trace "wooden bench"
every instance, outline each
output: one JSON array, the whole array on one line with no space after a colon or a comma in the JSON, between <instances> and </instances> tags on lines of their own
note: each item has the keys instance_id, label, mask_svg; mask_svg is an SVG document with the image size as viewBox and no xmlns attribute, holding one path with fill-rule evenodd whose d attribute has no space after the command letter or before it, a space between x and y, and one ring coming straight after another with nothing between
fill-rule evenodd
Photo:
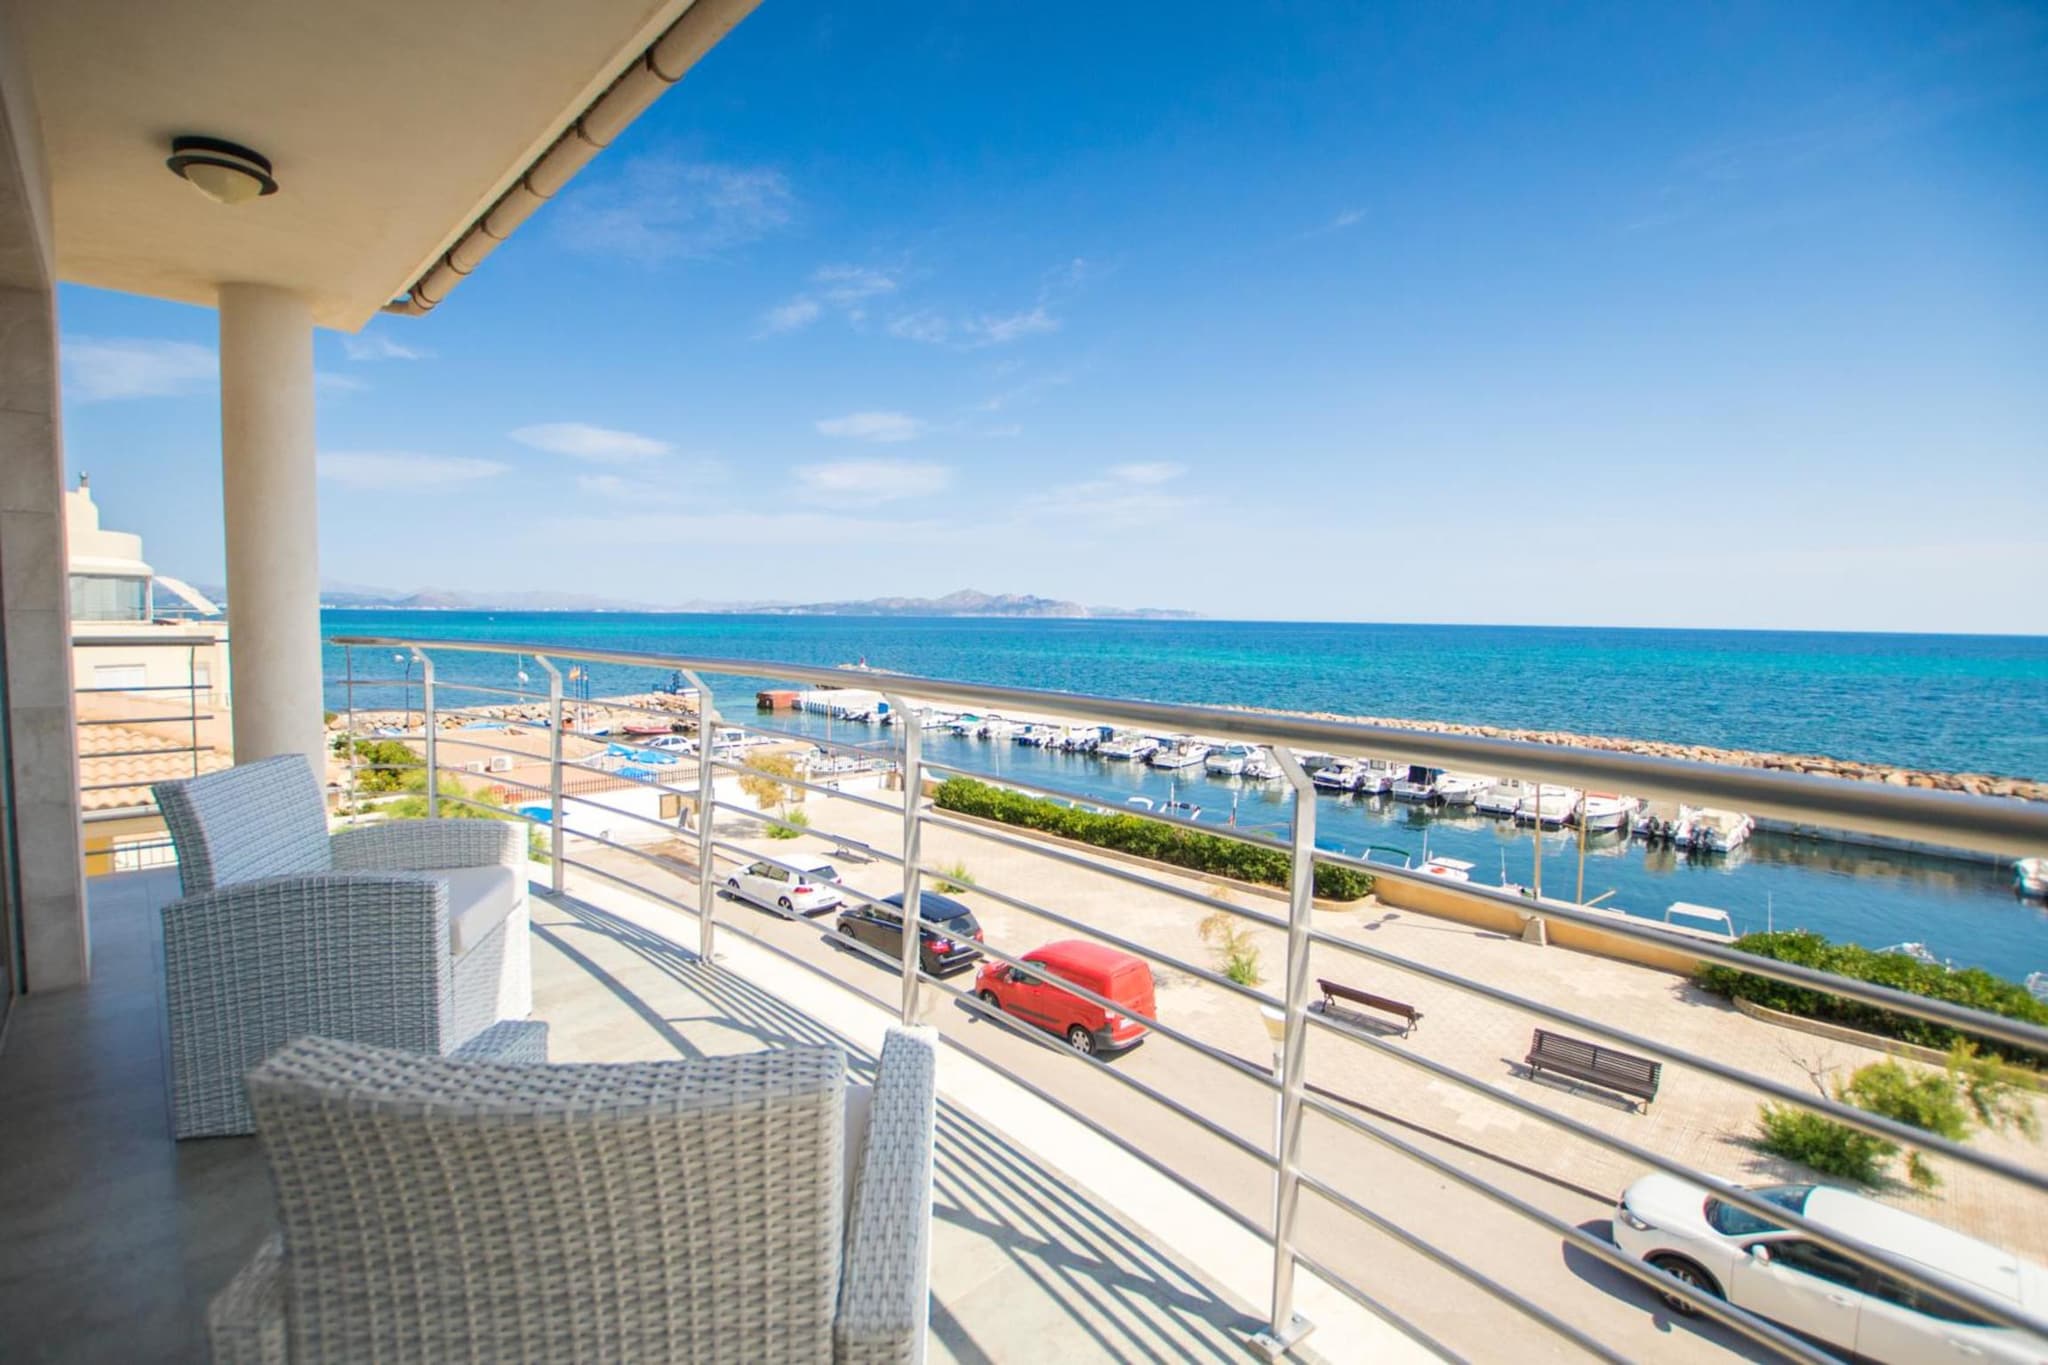
<instances>
[{"instance_id":1,"label":"wooden bench","mask_svg":"<svg viewBox=\"0 0 2048 1365\"><path fill-rule=\"evenodd\" d=\"M1422 1013L1409 1004L1356 989L1325 979L1318 979L1317 984L1324 996L1325 1011L1340 1009L1347 1005L1380 1011L1404 1019L1403 1036L1407 1036L1423 1017Z\"/></svg>"},{"instance_id":2,"label":"wooden bench","mask_svg":"<svg viewBox=\"0 0 2048 1365\"><path fill-rule=\"evenodd\" d=\"M1526 1061L1532 1078L1545 1070L1583 1081L1641 1100L1640 1111L1646 1113L1658 1090L1661 1076L1661 1063L1597 1044L1535 1028Z\"/></svg>"},{"instance_id":3,"label":"wooden bench","mask_svg":"<svg viewBox=\"0 0 2048 1365\"><path fill-rule=\"evenodd\" d=\"M875 861L871 847L859 841L835 837L834 846L829 856L847 862L862 864L868 864Z\"/></svg>"}]
</instances>

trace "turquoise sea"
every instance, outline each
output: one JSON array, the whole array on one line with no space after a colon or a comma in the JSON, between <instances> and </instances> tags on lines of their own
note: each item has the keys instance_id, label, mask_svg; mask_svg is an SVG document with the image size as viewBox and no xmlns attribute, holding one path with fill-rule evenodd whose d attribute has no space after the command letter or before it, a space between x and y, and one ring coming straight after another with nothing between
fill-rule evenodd
<instances>
[{"instance_id":1,"label":"turquoise sea","mask_svg":"<svg viewBox=\"0 0 2048 1365\"><path fill-rule=\"evenodd\" d=\"M918 675L1109 695L1494 724L1805 753L1908 766L2048 779L2048 638L1287 623L336 611L324 613L325 634L437 637L650 651L827 665L855 661ZM1801 926L1879 946L1921 940L1940 956L2017 977L2048 969L2048 911L2012 896L2009 870L1982 864L1759 836L1732 857L1695 860L1615 838L1588 848L1586 894L1652 918L1678 899L1729 909L1741 930ZM1387 801L1324 796L1318 820L1323 844L1362 854L1368 845L1470 858L1482 880L1532 880L1532 839L1485 819L1431 817ZM933 758L1122 802L1128 795L1165 796L1167 777L1152 770L999 744L939 741ZM1194 777L1174 793L1204 806L1204 819L1280 828L1288 817L1283 793ZM442 679L513 687L514 663L505 657L448 655L436 660ZM1570 891L1576 883L1576 838L1552 833L1543 849L1545 889ZM642 671L594 667L592 695L644 689L658 679ZM356 651L356 676L390 678L403 671L389 656ZM751 679L733 679L725 710L750 718ZM357 705L397 705L397 688L359 688ZM842 724L834 739L878 743L886 732ZM808 733L824 721L778 714L775 725ZM328 678L343 676L342 651L329 647ZM329 705L344 701L331 681Z\"/></svg>"}]
</instances>

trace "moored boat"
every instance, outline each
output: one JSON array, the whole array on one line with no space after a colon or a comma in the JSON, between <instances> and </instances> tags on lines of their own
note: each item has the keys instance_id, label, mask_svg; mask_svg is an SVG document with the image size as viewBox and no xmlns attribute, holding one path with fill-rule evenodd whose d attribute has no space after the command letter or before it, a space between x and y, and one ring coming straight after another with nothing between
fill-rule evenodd
<instances>
[{"instance_id":1,"label":"moored boat","mask_svg":"<svg viewBox=\"0 0 2048 1365\"><path fill-rule=\"evenodd\" d=\"M1639 804L1636 799L1612 793L1586 792L1573 816L1573 823L1592 833L1626 829Z\"/></svg>"},{"instance_id":2,"label":"moored boat","mask_svg":"<svg viewBox=\"0 0 2048 1365\"><path fill-rule=\"evenodd\" d=\"M1206 773L1217 776L1241 776L1257 751L1253 746L1242 743L1232 742L1211 750L1203 760Z\"/></svg>"},{"instance_id":3,"label":"moored boat","mask_svg":"<svg viewBox=\"0 0 2048 1365\"><path fill-rule=\"evenodd\" d=\"M1557 827L1564 825L1578 805L1581 795L1578 789L1552 784L1541 784L1538 788L1525 794L1515 807L1514 818L1518 823Z\"/></svg>"},{"instance_id":4,"label":"moored boat","mask_svg":"<svg viewBox=\"0 0 2048 1365\"><path fill-rule=\"evenodd\" d=\"M1439 781L1444 777L1444 770L1424 765L1409 765L1405 774L1392 784L1391 793L1396 800L1411 802L1428 802L1436 799Z\"/></svg>"},{"instance_id":5,"label":"moored boat","mask_svg":"<svg viewBox=\"0 0 2048 1365\"><path fill-rule=\"evenodd\" d=\"M1320 789L1336 791L1355 791L1364 771L1364 761L1356 759L1339 759L1316 770L1311 777L1312 784Z\"/></svg>"},{"instance_id":6,"label":"moored boat","mask_svg":"<svg viewBox=\"0 0 2048 1365\"><path fill-rule=\"evenodd\" d=\"M2017 860L2014 866L2015 889L2022 895L2040 898L2048 898L2048 857L2029 857Z\"/></svg>"},{"instance_id":7,"label":"moored boat","mask_svg":"<svg viewBox=\"0 0 2048 1365\"><path fill-rule=\"evenodd\" d=\"M1435 785L1435 795L1445 806L1458 807L1475 806L1478 797L1492 786L1494 779L1482 775L1450 773L1446 772L1439 777Z\"/></svg>"},{"instance_id":8,"label":"moored boat","mask_svg":"<svg viewBox=\"0 0 2048 1365\"><path fill-rule=\"evenodd\" d=\"M1408 765L1387 760L1367 759L1360 771L1354 789L1364 795L1381 795L1391 792L1393 785L1407 775Z\"/></svg>"},{"instance_id":9,"label":"moored boat","mask_svg":"<svg viewBox=\"0 0 2048 1365\"><path fill-rule=\"evenodd\" d=\"M1104 758L1122 761L1139 761L1145 759L1160 747L1158 741L1149 736L1128 732L1119 732L1100 744L1097 751Z\"/></svg>"},{"instance_id":10,"label":"moored boat","mask_svg":"<svg viewBox=\"0 0 2048 1365\"><path fill-rule=\"evenodd\" d=\"M1153 767L1164 770L1178 770L1194 766L1201 763L1209 751L1208 747L1187 736L1177 737L1172 744L1155 750L1147 760Z\"/></svg>"},{"instance_id":11,"label":"moored boat","mask_svg":"<svg viewBox=\"0 0 2048 1365\"><path fill-rule=\"evenodd\" d=\"M1534 785L1520 778L1496 778L1488 789L1478 794L1474 800L1474 808L1481 813L1499 816L1512 816L1523 799L1533 793Z\"/></svg>"},{"instance_id":12,"label":"moored boat","mask_svg":"<svg viewBox=\"0 0 2048 1365\"><path fill-rule=\"evenodd\" d=\"M1695 852L1727 853L1745 843L1755 828L1754 818L1746 814L1723 809L1681 805L1668 837L1674 845Z\"/></svg>"},{"instance_id":13,"label":"moored boat","mask_svg":"<svg viewBox=\"0 0 2048 1365\"><path fill-rule=\"evenodd\" d=\"M1466 860L1437 856L1433 856L1426 859L1418 870L1423 874L1447 881L1469 882L1475 864Z\"/></svg>"}]
</instances>

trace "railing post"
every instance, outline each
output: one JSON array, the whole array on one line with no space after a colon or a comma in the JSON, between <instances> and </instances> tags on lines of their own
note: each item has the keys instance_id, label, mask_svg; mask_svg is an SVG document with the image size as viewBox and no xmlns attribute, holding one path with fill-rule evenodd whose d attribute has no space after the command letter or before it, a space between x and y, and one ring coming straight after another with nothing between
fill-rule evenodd
<instances>
[{"instance_id":1,"label":"railing post","mask_svg":"<svg viewBox=\"0 0 2048 1365\"><path fill-rule=\"evenodd\" d=\"M199 706L200 702L196 677L196 658L197 644L187 645L188 660L187 687L190 719L191 775L195 778L201 774L199 729Z\"/></svg>"},{"instance_id":2,"label":"railing post","mask_svg":"<svg viewBox=\"0 0 2048 1365\"><path fill-rule=\"evenodd\" d=\"M536 662L547 674L549 681L550 760L549 766L551 887L554 894L561 895L565 887L562 723L563 719L563 682L561 672L544 656L534 655Z\"/></svg>"},{"instance_id":3,"label":"railing post","mask_svg":"<svg viewBox=\"0 0 2048 1365\"><path fill-rule=\"evenodd\" d=\"M717 900L717 881L714 868L715 774L714 748L718 719L709 687L697 674L688 670L678 670L695 689L697 697L697 742L699 753L698 833L698 865L700 932L699 961L708 964L713 960L715 944L715 912Z\"/></svg>"},{"instance_id":4,"label":"railing post","mask_svg":"<svg viewBox=\"0 0 2048 1365\"><path fill-rule=\"evenodd\" d=\"M427 818L438 818L439 812L437 745L437 719L435 711L434 667L432 659L418 648L414 646L411 651L422 667L423 758L426 772Z\"/></svg>"},{"instance_id":5,"label":"railing post","mask_svg":"<svg viewBox=\"0 0 2048 1365\"><path fill-rule=\"evenodd\" d=\"M353 645L344 645L345 711L344 741L347 764L349 819L352 825L358 821L360 795L357 768L359 759L355 735L355 717L353 701Z\"/></svg>"},{"instance_id":6,"label":"railing post","mask_svg":"<svg viewBox=\"0 0 2048 1365\"><path fill-rule=\"evenodd\" d=\"M915 709L899 696L886 698L897 715L903 735L902 781L904 812L901 852L903 872L901 956L901 1019L906 1024L914 1023L918 1016L920 983L921 917L921 875L920 871L922 758L921 753L921 721Z\"/></svg>"},{"instance_id":7,"label":"railing post","mask_svg":"<svg viewBox=\"0 0 2048 1365\"><path fill-rule=\"evenodd\" d=\"M1313 915L1316 791L1291 748L1277 745L1271 750L1294 792L1291 828L1291 868L1283 1002L1284 1014L1278 1071L1279 1095L1272 1225L1273 1259L1269 1324L1250 1339L1255 1350L1277 1359L1313 1330L1313 1324L1294 1310L1294 1228L1299 1200L1301 1131L1303 1126L1311 920Z\"/></svg>"}]
</instances>

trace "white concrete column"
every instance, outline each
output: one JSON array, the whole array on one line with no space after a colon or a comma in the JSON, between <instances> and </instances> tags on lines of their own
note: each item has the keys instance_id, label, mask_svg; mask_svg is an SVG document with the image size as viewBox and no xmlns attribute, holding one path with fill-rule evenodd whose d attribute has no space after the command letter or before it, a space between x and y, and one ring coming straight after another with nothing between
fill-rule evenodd
<instances>
[{"instance_id":1,"label":"white concrete column","mask_svg":"<svg viewBox=\"0 0 2048 1365\"><path fill-rule=\"evenodd\" d=\"M317 778L325 779L318 575L312 318L307 300L288 290L258 284L223 284L219 294L223 483L235 757L238 763L295 751L307 754Z\"/></svg>"}]
</instances>

